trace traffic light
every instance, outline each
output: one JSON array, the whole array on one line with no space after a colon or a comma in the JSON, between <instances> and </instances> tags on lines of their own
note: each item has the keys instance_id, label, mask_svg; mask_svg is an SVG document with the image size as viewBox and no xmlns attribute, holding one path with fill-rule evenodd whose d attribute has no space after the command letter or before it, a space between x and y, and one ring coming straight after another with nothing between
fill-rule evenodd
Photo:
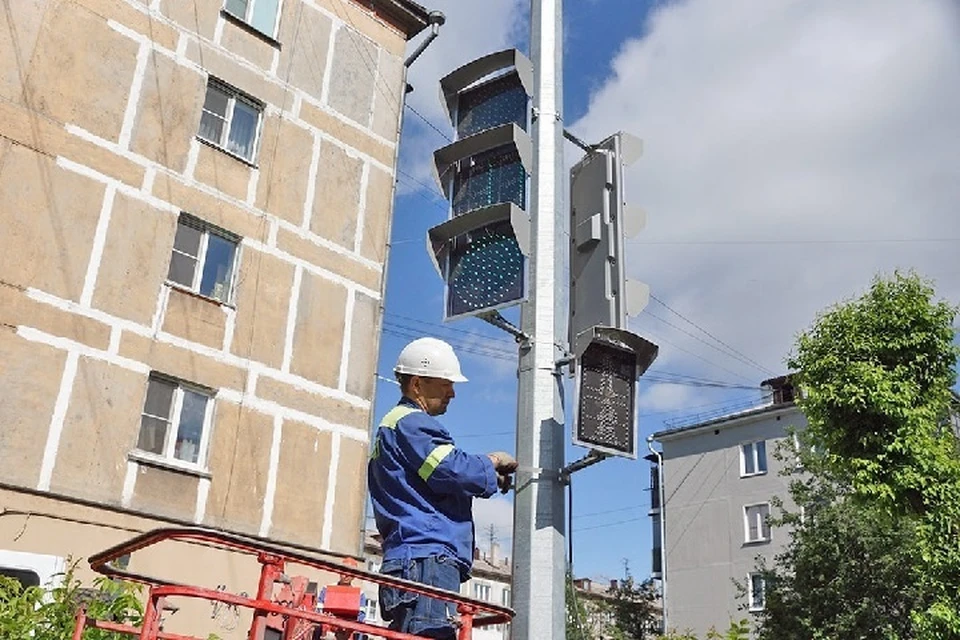
<instances>
[{"instance_id":1,"label":"traffic light","mask_svg":"<svg viewBox=\"0 0 960 640\"><path fill-rule=\"evenodd\" d=\"M637 447L636 382L658 356L658 346L627 330L627 318L641 312L649 301L649 286L627 279L625 273L624 236L631 236L643 227L644 217L641 211L628 208L623 201L623 166L640 157L640 141L619 132L592 148L583 159L573 166L570 173L571 240L570 251L569 341L574 360L577 402L574 421L574 443L608 454L636 458Z\"/></svg>"},{"instance_id":2,"label":"traffic light","mask_svg":"<svg viewBox=\"0 0 960 640\"><path fill-rule=\"evenodd\" d=\"M518 51L511 49L484 56L461 67L441 79L441 95L456 131L456 141L434 152L434 161L437 181L450 202L450 219L428 230L428 250L438 272L446 283L444 313L445 320L483 313L519 303L526 298L526 268L530 229L527 211L528 179L532 163L532 144L529 136L532 63Z\"/></svg>"}]
</instances>

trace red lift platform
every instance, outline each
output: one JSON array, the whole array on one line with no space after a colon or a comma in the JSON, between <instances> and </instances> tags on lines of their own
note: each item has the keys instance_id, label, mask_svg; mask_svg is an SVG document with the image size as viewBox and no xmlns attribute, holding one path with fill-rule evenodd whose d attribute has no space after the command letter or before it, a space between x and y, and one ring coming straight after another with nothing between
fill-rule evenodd
<instances>
[{"instance_id":1,"label":"red lift platform","mask_svg":"<svg viewBox=\"0 0 960 640\"><path fill-rule=\"evenodd\" d=\"M329 631L342 638L351 638L354 633L391 640L415 640L422 637L359 621L360 589L348 584L351 579L392 586L455 604L459 615L457 626L458 640L471 640L473 629L491 625L509 623L515 615L512 609L420 584L366 571L356 567L237 535L200 528L161 528L144 533L92 556L89 560L91 568L104 576L139 583L148 588L142 625L138 627L87 617L85 606L78 609L72 640L83 640L84 630L92 628L126 634L144 640L206 640L201 637L168 633L160 629L160 618L166 598L198 599L252 610L254 617L246 640L264 640L268 628L279 634L280 640L312 640L318 628L322 639ZM260 577L254 596L177 583L120 569L113 564L118 558L164 542L187 542L254 557L260 565ZM341 575L340 583L326 587L323 610L317 610L317 595L307 590L308 580L299 576L291 578L285 575L287 562ZM275 593L277 585L282 585L279 593Z\"/></svg>"}]
</instances>

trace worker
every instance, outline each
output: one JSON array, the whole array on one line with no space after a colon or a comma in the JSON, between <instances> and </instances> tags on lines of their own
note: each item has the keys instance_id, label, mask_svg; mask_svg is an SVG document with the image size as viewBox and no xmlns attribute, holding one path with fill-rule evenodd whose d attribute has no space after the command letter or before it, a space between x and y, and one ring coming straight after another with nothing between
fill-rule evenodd
<instances>
[{"instance_id":1,"label":"worker","mask_svg":"<svg viewBox=\"0 0 960 640\"><path fill-rule=\"evenodd\" d=\"M454 395L454 384L466 382L453 348L442 340L426 337L412 341L402 350L394 370L403 398L382 420L376 435L368 467L368 479L376 525L382 538L383 558L381 573L456 592L470 576L475 542L471 503L475 497L490 498L500 489L505 494L510 488L517 461L504 451L475 456L456 447L448 430L435 418L445 413ZM445 640L455 639L456 606L452 603L381 585L379 598L382 616L392 630Z\"/></svg>"}]
</instances>

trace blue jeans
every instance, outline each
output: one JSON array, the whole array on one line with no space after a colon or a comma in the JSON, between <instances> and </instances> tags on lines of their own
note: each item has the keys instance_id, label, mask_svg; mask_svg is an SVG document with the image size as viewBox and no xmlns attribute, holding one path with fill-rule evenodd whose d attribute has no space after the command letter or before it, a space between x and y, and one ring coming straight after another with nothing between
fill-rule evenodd
<instances>
[{"instance_id":1,"label":"blue jeans","mask_svg":"<svg viewBox=\"0 0 960 640\"><path fill-rule=\"evenodd\" d=\"M389 629L441 640L454 640L457 633L452 623L456 615L456 604L424 596L393 587L381 586L379 590L380 606L383 619L389 621ZM384 561L380 573L458 593L461 582L460 572L452 557L442 555L423 558Z\"/></svg>"}]
</instances>

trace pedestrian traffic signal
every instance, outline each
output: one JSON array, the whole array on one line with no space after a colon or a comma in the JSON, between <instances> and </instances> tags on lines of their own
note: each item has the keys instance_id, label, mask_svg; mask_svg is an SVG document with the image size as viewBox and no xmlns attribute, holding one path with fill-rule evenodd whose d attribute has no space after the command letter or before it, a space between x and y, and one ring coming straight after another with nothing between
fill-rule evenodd
<instances>
[{"instance_id":1,"label":"pedestrian traffic signal","mask_svg":"<svg viewBox=\"0 0 960 640\"><path fill-rule=\"evenodd\" d=\"M577 402L574 419L573 443L593 450L634 459L637 457L637 381L657 357L658 346L628 331L608 328L594 328L582 336L585 346L577 360L576 371L576 392Z\"/></svg>"},{"instance_id":2,"label":"pedestrian traffic signal","mask_svg":"<svg viewBox=\"0 0 960 640\"><path fill-rule=\"evenodd\" d=\"M633 235L644 226L645 216L641 210L625 206L623 195L623 167L640 156L640 140L619 132L597 145L572 167L570 173L571 213L569 341L573 352L583 351L577 345L581 335L596 326L627 329L627 317L639 314L649 301L649 287L643 283L627 279L625 273L624 237Z\"/></svg>"},{"instance_id":3,"label":"pedestrian traffic signal","mask_svg":"<svg viewBox=\"0 0 960 640\"><path fill-rule=\"evenodd\" d=\"M643 227L646 218L640 210L626 207L623 196L623 167L639 158L640 141L621 132L594 146L570 171L571 214L570 249L569 341L576 378L576 403L573 443L604 453L632 458L637 457L637 381L657 357L659 347L627 329L627 318L641 312L649 300L649 289L646 284L626 279L625 268L624 237L633 235Z\"/></svg>"},{"instance_id":4,"label":"pedestrian traffic signal","mask_svg":"<svg viewBox=\"0 0 960 640\"><path fill-rule=\"evenodd\" d=\"M526 257L529 245L528 180L532 164L532 145L528 134L533 64L518 51L512 48L472 61L441 79L441 94L458 136L454 142L436 151L434 157L436 177L450 204L450 219L428 230L428 248L436 269L446 283L444 316L446 320L495 310L521 302L526 296Z\"/></svg>"}]
</instances>

